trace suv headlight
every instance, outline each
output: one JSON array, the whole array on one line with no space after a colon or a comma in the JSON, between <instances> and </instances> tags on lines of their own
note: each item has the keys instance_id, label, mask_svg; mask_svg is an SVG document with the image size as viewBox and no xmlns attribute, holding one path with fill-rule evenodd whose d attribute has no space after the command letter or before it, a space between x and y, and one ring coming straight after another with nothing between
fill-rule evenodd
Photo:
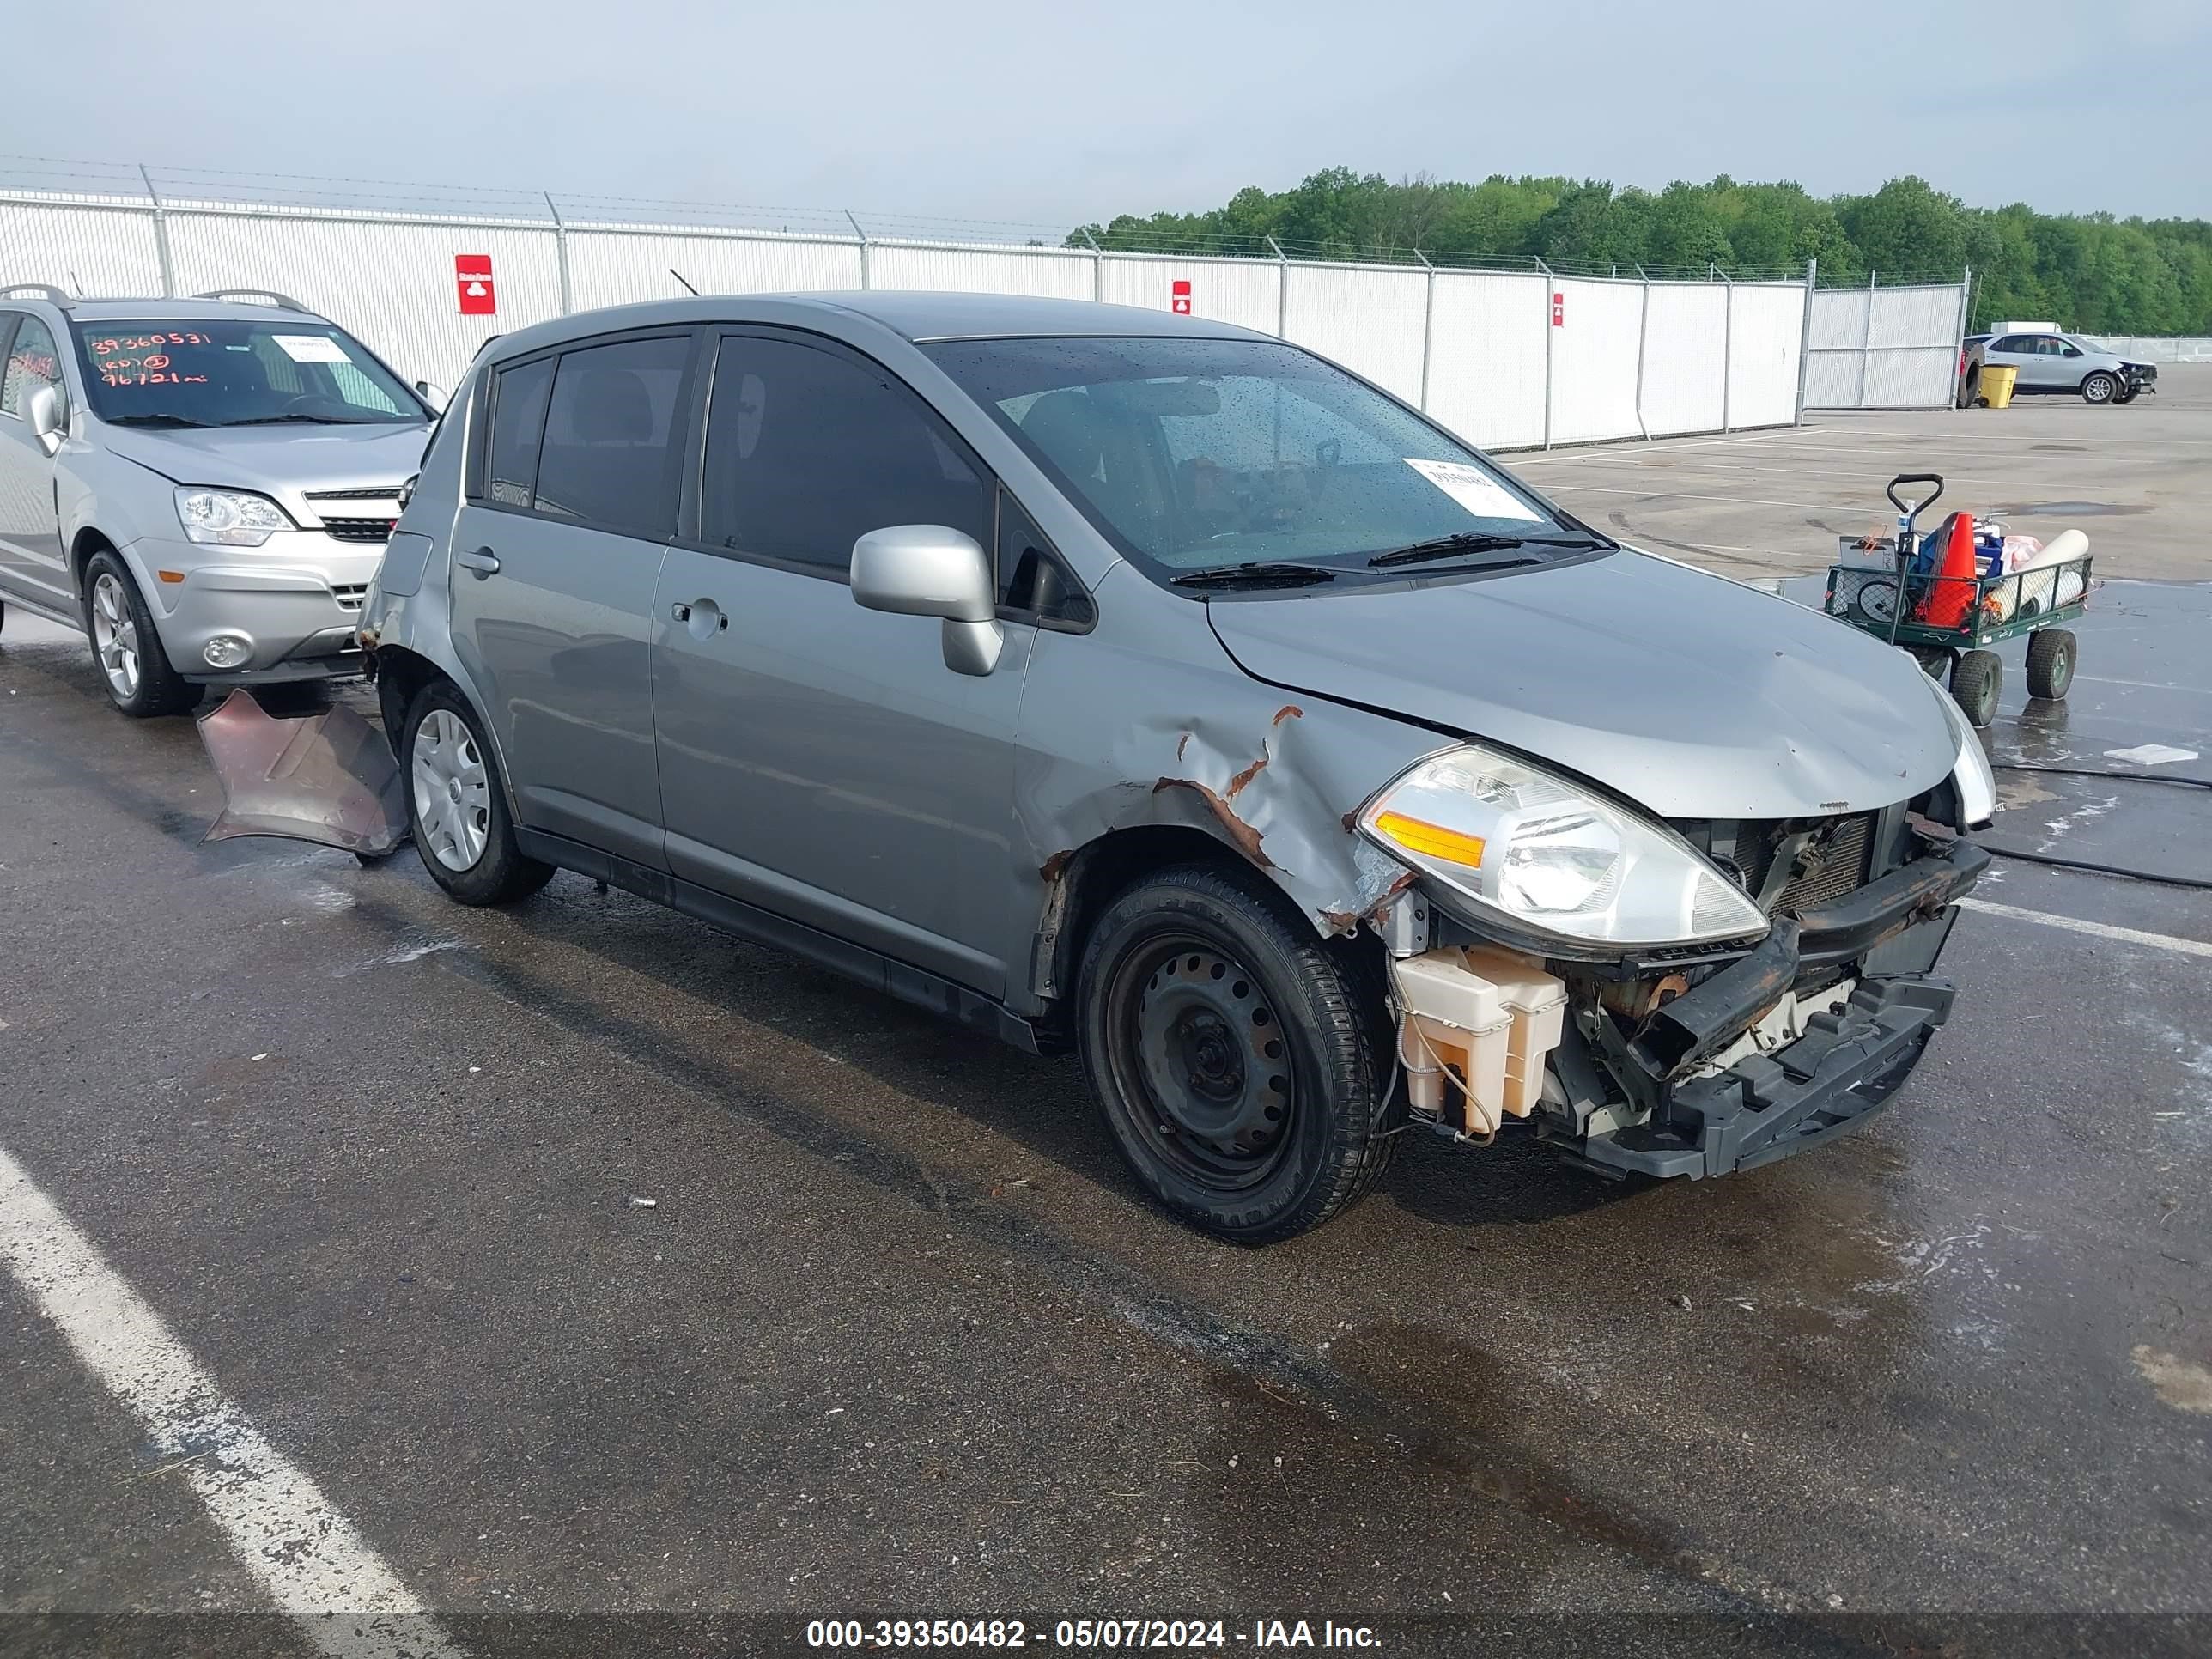
<instances>
[{"instance_id":1,"label":"suv headlight","mask_svg":"<svg viewBox=\"0 0 2212 1659\"><path fill-rule=\"evenodd\" d=\"M248 492L186 487L175 490L176 510L187 538L195 543L234 546L258 547L264 544L273 533L298 527L272 499Z\"/></svg>"},{"instance_id":2,"label":"suv headlight","mask_svg":"<svg viewBox=\"0 0 2212 1659\"><path fill-rule=\"evenodd\" d=\"M1942 708L1957 744L1957 754L1951 776L1958 797L1962 829L1972 830L1986 826L1992 821L1996 804L1993 772L1977 733L1954 699L1930 680L1930 689Z\"/></svg>"},{"instance_id":3,"label":"suv headlight","mask_svg":"<svg viewBox=\"0 0 2212 1659\"><path fill-rule=\"evenodd\" d=\"M1359 815L1358 827L1370 839L1468 902L1520 931L1622 948L1732 939L1765 933L1771 924L1751 898L1677 834L1566 781L1482 746L1468 744L1421 761L1380 793Z\"/></svg>"}]
</instances>

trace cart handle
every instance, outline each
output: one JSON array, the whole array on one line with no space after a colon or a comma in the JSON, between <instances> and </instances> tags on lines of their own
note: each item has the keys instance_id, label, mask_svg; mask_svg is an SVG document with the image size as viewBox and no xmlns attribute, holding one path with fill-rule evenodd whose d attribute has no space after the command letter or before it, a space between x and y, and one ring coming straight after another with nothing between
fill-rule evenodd
<instances>
[{"instance_id":1,"label":"cart handle","mask_svg":"<svg viewBox=\"0 0 2212 1659\"><path fill-rule=\"evenodd\" d=\"M1886 495L1897 511L1907 518L1907 528L1911 529L1919 514L1933 505L1942 495L1944 481L1940 474L1911 474L1895 476L1886 487ZM1934 483L1936 489L1925 498L1916 501L1909 507L1897 493L1899 484Z\"/></svg>"}]
</instances>

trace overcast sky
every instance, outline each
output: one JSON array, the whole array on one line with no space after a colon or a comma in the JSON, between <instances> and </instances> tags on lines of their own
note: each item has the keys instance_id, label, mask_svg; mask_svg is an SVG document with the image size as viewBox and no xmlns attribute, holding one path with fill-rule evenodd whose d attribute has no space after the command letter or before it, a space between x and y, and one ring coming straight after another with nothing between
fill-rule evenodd
<instances>
[{"instance_id":1,"label":"overcast sky","mask_svg":"<svg viewBox=\"0 0 2212 1659\"><path fill-rule=\"evenodd\" d=\"M1896 0L1734 4L1392 0L817 0L678 6L665 0L82 0L9 7L10 97L0 101L0 150L38 156L461 184L1066 225L1127 211L1212 207L1248 183L1280 190L1322 167L1474 179L1493 173L1565 173L1656 187L1674 179L1796 179L1819 194L1868 189L1911 172L1973 204L2212 217L2212 4L2204 0L2017 0L2009 5Z\"/></svg>"}]
</instances>

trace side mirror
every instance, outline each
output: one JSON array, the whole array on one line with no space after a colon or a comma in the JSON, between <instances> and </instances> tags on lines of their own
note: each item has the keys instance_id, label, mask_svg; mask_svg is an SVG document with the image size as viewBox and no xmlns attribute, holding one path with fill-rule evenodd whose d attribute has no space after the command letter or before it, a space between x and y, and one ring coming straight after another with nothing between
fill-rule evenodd
<instances>
[{"instance_id":1,"label":"side mirror","mask_svg":"<svg viewBox=\"0 0 2212 1659\"><path fill-rule=\"evenodd\" d=\"M435 412L442 414L449 403L449 393L437 384L418 380L414 385L414 389Z\"/></svg>"},{"instance_id":2,"label":"side mirror","mask_svg":"<svg viewBox=\"0 0 2212 1659\"><path fill-rule=\"evenodd\" d=\"M58 393L52 385L40 384L30 392L24 410L24 416L29 429L46 455L51 457L58 453L63 441L62 407Z\"/></svg>"},{"instance_id":3,"label":"side mirror","mask_svg":"<svg viewBox=\"0 0 2212 1659\"><path fill-rule=\"evenodd\" d=\"M941 617L943 653L948 668L979 677L992 673L1003 646L1003 632L996 618L995 586L988 556L975 538L945 526L915 525L886 527L863 535L854 544L848 577L854 599L864 607L884 612Z\"/></svg>"}]
</instances>

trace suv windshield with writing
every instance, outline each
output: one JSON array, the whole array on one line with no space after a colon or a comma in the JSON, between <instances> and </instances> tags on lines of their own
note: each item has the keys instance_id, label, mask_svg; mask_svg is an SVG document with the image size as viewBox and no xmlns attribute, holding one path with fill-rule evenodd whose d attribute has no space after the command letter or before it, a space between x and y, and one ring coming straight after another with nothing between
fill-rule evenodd
<instances>
[{"instance_id":1,"label":"suv windshield with writing","mask_svg":"<svg viewBox=\"0 0 2212 1659\"><path fill-rule=\"evenodd\" d=\"M290 423L416 423L428 417L422 402L352 337L329 324L290 317L270 320L200 319L184 324L104 320L73 325L92 409L105 422L176 427L218 427Z\"/></svg>"}]
</instances>

